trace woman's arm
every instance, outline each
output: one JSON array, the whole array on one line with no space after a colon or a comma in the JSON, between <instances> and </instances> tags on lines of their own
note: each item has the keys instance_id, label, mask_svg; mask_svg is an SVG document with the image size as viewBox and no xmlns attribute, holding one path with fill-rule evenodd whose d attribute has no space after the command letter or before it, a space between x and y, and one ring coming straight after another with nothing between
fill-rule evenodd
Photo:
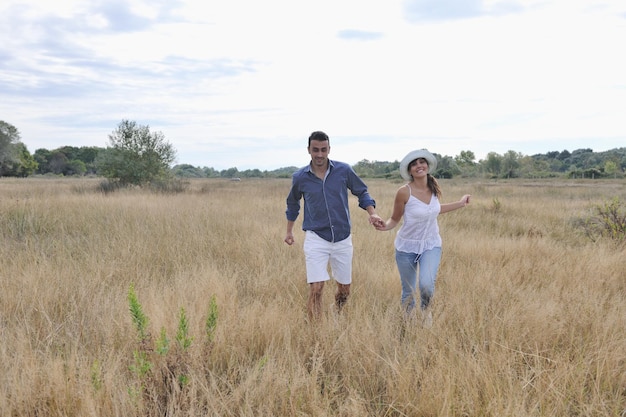
<instances>
[{"instance_id":1,"label":"woman's arm","mask_svg":"<svg viewBox=\"0 0 626 417\"><path fill-rule=\"evenodd\" d=\"M451 203L441 204L440 214L446 213L455 210L462 208L469 204L471 195L464 195L459 201Z\"/></svg>"},{"instance_id":2,"label":"woman's arm","mask_svg":"<svg viewBox=\"0 0 626 417\"><path fill-rule=\"evenodd\" d=\"M392 216L380 226L376 227L377 230L382 231L386 231L395 228L400 221L404 213L404 209L409 197L408 187L403 186L398 189L394 201L394 206Z\"/></svg>"}]
</instances>

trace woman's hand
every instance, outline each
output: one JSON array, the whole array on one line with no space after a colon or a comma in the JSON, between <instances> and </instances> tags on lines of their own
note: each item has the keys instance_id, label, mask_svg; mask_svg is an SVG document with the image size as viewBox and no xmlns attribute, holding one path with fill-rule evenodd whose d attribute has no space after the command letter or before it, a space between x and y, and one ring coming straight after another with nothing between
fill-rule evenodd
<instances>
[{"instance_id":1,"label":"woman's hand","mask_svg":"<svg viewBox=\"0 0 626 417\"><path fill-rule=\"evenodd\" d=\"M386 221L386 222L381 220L380 224L375 225L375 228L379 231L385 231L392 230L398 223L398 221L396 221L392 218L391 218Z\"/></svg>"},{"instance_id":2,"label":"woman's hand","mask_svg":"<svg viewBox=\"0 0 626 417\"><path fill-rule=\"evenodd\" d=\"M371 214L369 218L369 223L379 230L379 227L384 226L385 224L384 220L379 216L376 214Z\"/></svg>"}]
</instances>

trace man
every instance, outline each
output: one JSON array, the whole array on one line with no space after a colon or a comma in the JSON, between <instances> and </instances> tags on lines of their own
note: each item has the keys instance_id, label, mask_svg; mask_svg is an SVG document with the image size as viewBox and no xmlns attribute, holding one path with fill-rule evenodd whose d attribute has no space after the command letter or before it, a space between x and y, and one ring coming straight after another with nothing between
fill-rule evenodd
<instances>
[{"instance_id":1,"label":"man","mask_svg":"<svg viewBox=\"0 0 626 417\"><path fill-rule=\"evenodd\" d=\"M370 224L379 226L385 223L376 213L374 201L368 192L367 187L347 163L329 160L330 147L329 138L325 132L315 131L308 138L308 152L312 158L310 164L295 172L292 179L292 186L286 200L287 233L284 240L289 246L294 244L293 227L300 211L300 200L304 198L304 218L302 228L305 232L304 249L307 278L310 290L307 305L308 314L311 319L318 318L321 313L322 292L326 281L330 280L327 267L330 262L332 275L337 284L337 291L335 297L335 307L339 312L349 297L351 280L353 249L351 235L351 224L348 201L348 190L358 198L360 207L368 212Z\"/></svg>"}]
</instances>

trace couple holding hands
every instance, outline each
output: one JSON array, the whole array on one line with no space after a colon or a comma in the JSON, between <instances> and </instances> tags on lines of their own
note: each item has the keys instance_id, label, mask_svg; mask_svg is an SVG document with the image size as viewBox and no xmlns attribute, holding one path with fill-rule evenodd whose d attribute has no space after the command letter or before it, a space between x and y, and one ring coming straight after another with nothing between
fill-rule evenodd
<instances>
[{"instance_id":1,"label":"couple holding hands","mask_svg":"<svg viewBox=\"0 0 626 417\"><path fill-rule=\"evenodd\" d=\"M300 201L304 200L304 217L302 227L305 233L303 246L308 284L310 289L307 304L309 319L320 317L322 310L321 305L324 283L331 279L327 269L330 264L333 279L337 282L337 291L335 295L335 306L339 312L348 299L352 277L352 254L351 223L348 202L348 190L358 198L359 206L368 212L370 224L380 231L392 230L403 220L394 242L396 261L402 286L401 302L408 315L414 314L418 293L423 326L428 327L432 326L432 314L429 307L434 294L436 277L440 262L442 242L437 221L437 215L465 207L470 201L470 195L465 195L457 202L443 204L439 201L441 190L435 178L430 173L436 171L437 159L425 149L411 151L402 160L399 168L402 178L407 181L396 193L392 215L386 222L376 213L374 200L370 195L366 185L348 164L328 159L330 144L328 135L321 131L314 131L308 138L308 152L311 157L311 162L293 174L291 188L286 200L287 233L284 240L289 246L294 244L293 227L301 209Z\"/></svg>"}]
</instances>

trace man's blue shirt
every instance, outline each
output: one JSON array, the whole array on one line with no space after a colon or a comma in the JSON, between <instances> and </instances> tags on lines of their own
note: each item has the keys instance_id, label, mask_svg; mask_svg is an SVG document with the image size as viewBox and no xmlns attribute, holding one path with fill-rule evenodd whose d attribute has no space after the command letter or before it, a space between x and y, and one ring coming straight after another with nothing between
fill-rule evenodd
<instances>
[{"instance_id":1,"label":"man's blue shirt","mask_svg":"<svg viewBox=\"0 0 626 417\"><path fill-rule=\"evenodd\" d=\"M320 179L311 171L310 164L300 169L292 175L292 186L286 200L287 205L286 216L287 220L296 221L300 211L300 200L304 199L304 217L302 229L313 231L322 238L330 242L338 242L347 238L351 232L351 224L348 199L348 190L359 199L359 207L365 209L369 206L375 207L375 202L369 194L365 184L348 164L341 162L329 160L329 170L324 180Z\"/></svg>"}]
</instances>

